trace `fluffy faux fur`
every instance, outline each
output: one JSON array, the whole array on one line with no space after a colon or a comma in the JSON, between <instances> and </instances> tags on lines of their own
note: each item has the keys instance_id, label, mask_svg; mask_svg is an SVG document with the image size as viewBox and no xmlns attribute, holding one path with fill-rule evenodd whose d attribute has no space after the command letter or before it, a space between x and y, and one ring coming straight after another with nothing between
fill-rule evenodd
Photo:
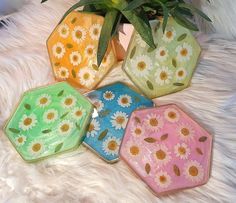
<instances>
[{"instance_id":1,"label":"fluffy faux fur","mask_svg":"<svg viewBox=\"0 0 236 203\"><path fill-rule=\"evenodd\" d=\"M85 203L100 202L125 202L129 203L160 202L235 202L236 198L236 107L236 42L225 40L218 36L201 34L196 36L202 46L203 50L198 67L193 79L191 87L181 92L154 100L158 105L175 102L187 111L211 133L214 137L212 168L211 178L207 184L203 186L178 192L167 196L158 198L151 193L140 179L135 176L123 161L113 165L107 164L88 150L82 147L77 151L49 159L36 164L28 164L23 161L14 149L2 131L0 131L0 202L18 203L29 202L81 202ZM2 126L10 114L23 92L29 89L54 82L45 44L47 38L67 8L76 1L70 0L51 0L44 5L40 5L40 0L29 0L20 12L13 15L0 31L0 125ZM101 85L120 80L129 81L118 65L106 78ZM225 19L224 24L228 24Z\"/></svg>"}]
</instances>

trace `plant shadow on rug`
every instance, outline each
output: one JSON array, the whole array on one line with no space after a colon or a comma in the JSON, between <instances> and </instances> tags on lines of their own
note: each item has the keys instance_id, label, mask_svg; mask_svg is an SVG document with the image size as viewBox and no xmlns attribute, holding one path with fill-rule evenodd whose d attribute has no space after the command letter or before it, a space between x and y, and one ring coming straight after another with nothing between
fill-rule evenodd
<instances>
[{"instance_id":1,"label":"plant shadow on rug","mask_svg":"<svg viewBox=\"0 0 236 203\"><path fill-rule=\"evenodd\" d=\"M211 178L207 184L197 188L158 198L149 191L143 182L134 175L122 161L114 165L108 165L89 151L82 147L77 151L46 160L35 165L25 163L20 158L2 131L0 131L0 161L1 165L0 174L0 202L7 202L128 202L233 202L236 198L236 176L235 171L236 165L235 130L236 122L235 98L236 92L236 82L235 78L236 72L236 42L226 40L219 36L199 34L197 38L203 50L197 69L190 87L181 92L159 98L154 101L159 104L178 103L186 112L195 112L191 116L206 128L214 137L213 156ZM51 32L67 8L71 6L74 0L63 1L55 7L54 2L50 2L46 5L40 5L40 1L29 0L27 4L18 14L14 14L4 27L0 29L0 70L1 74L0 79L0 123L2 127L23 92L31 88L54 82L48 57L45 42ZM132 84L121 70L121 66L117 65L100 85L101 86L120 80Z\"/></svg>"}]
</instances>

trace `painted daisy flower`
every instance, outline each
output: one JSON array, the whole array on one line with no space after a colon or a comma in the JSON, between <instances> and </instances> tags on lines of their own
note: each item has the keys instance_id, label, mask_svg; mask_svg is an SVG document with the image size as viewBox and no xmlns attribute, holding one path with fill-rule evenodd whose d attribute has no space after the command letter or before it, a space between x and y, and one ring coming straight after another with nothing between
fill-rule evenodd
<instances>
[{"instance_id":1,"label":"painted daisy flower","mask_svg":"<svg viewBox=\"0 0 236 203\"><path fill-rule=\"evenodd\" d=\"M191 56L192 56L193 52L191 45L187 43L183 43L183 45L179 45L176 49L177 55L177 60L181 62L184 62L189 61Z\"/></svg>"},{"instance_id":2,"label":"painted daisy flower","mask_svg":"<svg viewBox=\"0 0 236 203\"><path fill-rule=\"evenodd\" d=\"M136 41L139 46L143 48L147 47L146 46L146 43L138 33L136 36Z\"/></svg>"},{"instance_id":3,"label":"painted daisy flower","mask_svg":"<svg viewBox=\"0 0 236 203\"><path fill-rule=\"evenodd\" d=\"M123 107L131 107L129 106L133 103L132 102L131 96L130 96L126 94L124 95L120 95L117 101L120 106Z\"/></svg>"},{"instance_id":4,"label":"painted daisy flower","mask_svg":"<svg viewBox=\"0 0 236 203\"><path fill-rule=\"evenodd\" d=\"M58 130L59 134L63 135L67 135L71 132L74 127L74 125L71 121L67 120L62 121L60 124L59 123Z\"/></svg>"},{"instance_id":5,"label":"painted daisy flower","mask_svg":"<svg viewBox=\"0 0 236 203\"><path fill-rule=\"evenodd\" d=\"M19 128L20 128L25 131L32 129L37 123L37 118L35 114L26 115L27 114L23 115L23 116L20 122L19 123Z\"/></svg>"},{"instance_id":6,"label":"painted daisy flower","mask_svg":"<svg viewBox=\"0 0 236 203\"><path fill-rule=\"evenodd\" d=\"M84 53L85 51L85 57L90 58L92 58L96 56L96 50L94 45L88 45L85 49Z\"/></svg>"},{"instance_id":7,"label":"painted daisy flower","mask_svg":"<svg viewBox=\"0 0 236 203\"><path fill-rule=\"evenodd\" d=\"M140 137L144 134L144 130L141 125L137 124L139 125L133 125L132 130L131 128L131 132L134 137Z\"/></svg>"},{"instance_id":8,"label":"painted daisy flower","mask_svg":"<svg viewBox=\"0 0 236 203\"><path fill-rule=\"evenodd\" d=\"M69 57L70 59L70 63L74 66L79 66L77 65L81 64L82 60L82 56L81 55L78 51L75 51L71 53Z\"/></svg>"},{"instance_id":9,"label":"painted daisy flower","mask_svg":"<svg viewBox=\"0 0 236 203\"><path fill-rule=\"evenodd\" d=\"M168 55L168 51L165 47L161 47L157 50L156 55L156 57L159 61L164 62L162 61L166 61L166 58L167 60L169 53Z\"/></svg>"},{"instance_id":10,"label":"painted daisy flower","mask_svg":"<svg viewBox=\"0 0 236 203\"><path fill-rule=\"evenodd\" d=\"M178 142L178 144L174 146L174 151L176 155L176 157L179 157L181 159L187 159L190 154L190 150L186 144L185 143L179 144Z\"/></svg>"},{"instance_id":11,"label":"painted daisy flower","mask_svg":"<svg viewBox=\"0 0 236 203\"><path fill-rule=\"evenodd\" d=\"M106 155L111 155L113 156L118 155L120 145L121 141L115 137L113 136L109 137L103 142L102 148Z\"/></svg>"},{"instance_id":12,"label":"painted daisy flower","mask_svg":"<svg viewBox=\"0 0 236 203\"><path fill-rule=\"evenodd\" d=\"M128 115L127 114L123 112L117 111L116 114L115 112L111 118L112 127L115 127L116 130L123 129L125 129L128 119Z\"/></svg>"},{"instance_id":13,"label":"painted daisy flower","mask_svg":"<svg viewBox=\"0 0 236 203\"><path fill-rule=\"evenodd\" d=\"M174 28L167 28L165 31L164 36L163 34L162 40L168 43L170 43L173 39L174 41L174 39L176 35L176 30L175 32Z\"/></svg>"},{"instance_id":14,"label":"painted daisy flower","mask_svg":"<svg viewBox=\"0 0 236 203\"><path fill-rule=\"evenodd\" d=\"M155 179L156 184L161 188L167 188L171 183L172 182L171 177L167 172L165 172L161 171L157 173Z\"/></svg>"},{"instance_id":15,"label":"painted daisy flower","mask_svg":"<svg viewBox=\"0 0 236 203\"><path fill-rule=\"evenodd\" d=\"M125 146L127 153L131 159L135 159L139 158L142 154L142 152L141 143L140 143L136 140L129 140L126 144Z\"/></svg>"},{"instance_id":16,"label":"painted daisy flower","mask_svg":"<svg viewBox=\"0 0 236 203\"><path fill-rule=\"evenodd\" d=\"M179 80L184 80L186 78L187 74L187 73L186 69L182 68L178 68L176 71L175 76L176 74L176 79Z\"/></svg>"},{"instance_id":17,"label":"painted daisy flower","mask_svg":"<svg viewBox=\"0 0 236 203\"><path fill-rule=\"evenodd\" d=\"M159 145L158 146L157 144L155 153L153 153L154 158L156 161L158 165L166 165L171 159L171 155L169 154L171 154L167 147L163 144Z\"/></svg>"},{"instance_id":18,"label":"painted daisy flower","mask_svg":"<svg viewBox=\"0 0 236 203\"><path fill-rule=\"evenodd\" d=\"M101 100L95 99L94 101L93 99L93 105L97 108L95 109L99 112L104 108L104 104Z\"/></svg>"},{"instance_id":19,"label":"painted daisy flower","mask_svg":"<svg viewBox=\"0 0 236 203\"><path fill-rule=\"evenodd\" d=\"M49 123L51 123L55 121L56 119L57 121L58 115L58 111L54 109L50 109L48 110L43 114L43 118L44 122Z\"/></svg>"},{"instance_id":20,"label":"painted daisy flower","mask_svg":"<svg viewBox=\"0 0 236 203\"><path fill-rule=\"evenodd\" d=\"M60 68L59 68L56 74L59 79L65 80L69 78L69 72L67 68L63 67L62 67Z\"/></svg>"},{"instance_id":21,"label":"painted daisy flower","mask_svg":"<svg viewBox=\"0 0 236 203\"><path fill-rule=\"evenodd\" d=\"M61 59L64 55L66 51L64 45L60 42L56 43L52 48L52 49L54 57L59 58L57 59Z\"/></svg>"},{"instance_id":22,"label":"painted daisy flower","mask_svg":"<svg viewBox=\"0 0 236 203\"><path fill-rule=\"evenodd\" d=\"M88 128L87 133L87 137L91 137L89 136L94 137L96 134L97 136L97 134L100 129L100 124L96 119L92 119L92 120Z\"/></svg>"},{"instance_id":23,"label":"painted daisy flower","mask_svg":"<svg viewBox=\"0 0 236 203\"><path fill-rule=\"evenodd\" d=\"M132 69L134 74L138 77L143 77L147 76L152 68L152 63L151 59L148 56L144 55L140 55L142 56L137 56L136 58L131 60L131 66L134 68Z\"/></svg>"},{"instance_id":24,"label":"painted daisy flower","mask_svg":"<svg viewBox=\"0 0 236 203\"><path fill-rule=\"evenodd\" d=\"M84 41L86 37L87 32L86 32L85 28L84 28L80 26L76 26L73 31L72 33L72 37L73 41L74 41L79 44L80 43Z\"/></svg>"},{"instance_id":25,"label":"painted daisy flower","mask_svg":"<svg viewBox=\"0 0 236 203\"><path fill-rule=\"evenodd\" d=\"M24 145L25 141L26 143L26 136L22 135L20 135L15 138L15 143L17 146L21 146Z\"/></svg>"},{"instance_id":26,"label":"painted daisy flower","mask_svg":"<svg viewBox=\"0 0 236 203\"><path fill-rule=\"evenodd\" d=\"M196 161L189 161L185 164L184 169L184 174L187 179L193 182L198 182L202 181L202 180L204 177L204 171L202 166Z\"/></svg>"},{"instance_id":27,"label":"painted daisy flower","mask_svg":"<svg viewBox=\"0 0 236 203\"><path fill-rule=\"evenodd\" d=\"M88 68L83 68L82 70L81 68L78 74L79 80L80 78L80 83L85 86L88 87L92 85L94 83L95 79L95 75L94 71Z\"/></svg>"},{"instance_id":28,"label":"painted daisy flower","mask_svg":"<svg viewBox=\"0 0 236 203\"><path fill-rule=\"evenodd\" d=\"M107 91L103 93L103 98L106 100L110 101L114 99L115 98L115 94L111 91Z\"/></svg>"},{"instance_id":29,"label":"painted daisy flower","mask_svg":"<svg viewBox=\"0 0 236 203\"><path fill-rule=\"evenodd\" d=\"M62 99L62 106L65 108L71 108L75 106L76 102L77 101L75 97L71 95L69 95L65 97Z\"/></svg>"},{"instance_id":30,"label":"painted daisy flower","mask_svg":"<svg viewBox=\"0 0 236 203\"><path fill-rule=\"evenodd\" d=\"M158 115L154 114L150 114L150 116L149 114L145 120L146 126L150 131L157 132L163 127L163 122L162 118Z\"/></svg>"},{"instance_id":31,"label":"painted daisy flower","mask_svg":"<svg viewBox=\"0 0 236 203\"><path fill-rule=\"evenodd\" d=\"M85 112L85 110L81 107L75 107L72 112L72 115L74 119L79 120L84 116Z\"/></svg>"},{"instance_id":32,"label":"painted daisy flower","mask_svg":"<svg viewBox=\"0 0 236 203\"><path fill-rule=\"evenodd\" d=\"M179 126L177 130L177 132L180 137L183 141L188 141L192 139L193 139L195 133L193 129L190 125L186 124L183 124L179 125Z\"/></svg>"},{"instance_id":33,"label":"painted daisy flower","mask_svg":"<svg viewBox=\"0 0 236 203\"><path fill-rule=\"evenodd\" d=\"M42 141L35 141L31 142L28 148L29 153L33 156L37 156L41 154L44 150L44 145Z\"/></svg>"},{"instance_id":34,"label":"painted daisy flower","mask_svg":"<svg viewBox=\"0 0 236 203\"><path fill-rule=\"evenodd\" d=\"M94 40L98 40L100 36L100 34L102 27L100 24L94 24L90 27L89 31L90 37Z\"/></svg>"},{"instance_id":35,"label":"painted daisy flower","mask_svg":"<svg viewBox=\"0 0 236 203\"><path fill-rule=\"evenodd\" d=\"M68 37L70 33L69 32L69 27L65 24L61 24L63 25L60 25L58 29L58 34L59 32L60 37L65 38L67 38Z\"/></svg>"},{"instance_id":36,"label":"painted daisy flower","mask_svg":"<svg viewBox=\"0 0 236 203\"><path fill-rule=\"evenodd\" d=\"M174 108L169 108L165 110L164 115L165 119L170 122L175 123L179 121L180 117L180 115L178 111Z\"/></svg>"},{"instance_id":37,"label":"painted daisy flower","mask_svg":"<svg viewBox=\"0 0 236 203\"><path fill-rule=\"evenodd\" d=\"M51 96L47 94L43 94L40 96L39 97L36 102L36 105L40 107L44 107L48 106L51 102Z\"/></svg>"},{"instance_id":38,"label":"painted daisy flower","mask_svg":"<svg viewBox=\"0 0 236 203\"><path fill-rule=\"evenodd\" d=\"M156 73L155 74L157 84L161 86L165 85L170 84L172 77L173 72L167 67L163 66L163 67L157 69Z\"/></svg>"}]
</instances>

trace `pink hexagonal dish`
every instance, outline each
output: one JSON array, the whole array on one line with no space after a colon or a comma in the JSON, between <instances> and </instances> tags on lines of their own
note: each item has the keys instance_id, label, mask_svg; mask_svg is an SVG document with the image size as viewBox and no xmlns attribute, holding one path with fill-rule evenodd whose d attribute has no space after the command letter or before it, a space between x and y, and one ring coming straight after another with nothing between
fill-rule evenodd
<instances>
[{"instance_id":1,"label":"pink hexagonal dish","mask_svg":"<svg viewBox=\"0 0 236 203\"><path fill-rule=\"evenodd\" d=\"M152 190L157 195L164 194L182 189L190 188L204 184L208 181L210 172L212 141L212 136L196 122L191 118L176 105L171 104L155 108L151 108L134 111L129 120L120 150L120 156Z\"/></svg>"}]
</instances>

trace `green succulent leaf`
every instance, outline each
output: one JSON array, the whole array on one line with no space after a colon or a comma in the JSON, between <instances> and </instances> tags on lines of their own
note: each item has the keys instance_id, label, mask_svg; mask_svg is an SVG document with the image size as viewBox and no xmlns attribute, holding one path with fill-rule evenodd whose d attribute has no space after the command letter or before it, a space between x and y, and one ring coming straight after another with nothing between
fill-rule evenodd
<instances>
[{"instance_id":1,"label":"green succulent leaf","mask_svg":"<svg viewBox=\"0 0 236 203\"><path fill-rule=\"evenodd\" d=\"M13 128L9 128L9 132L10 130L11 132L16 134L20 133L20 130Z\"/></svg>"},{"instance_id":2,"label":"green succulent leaf","mask_svg":"<svg viewBox=\"0 0 236 203\"><path fill-rule=\"evenodd\" d=\"M145 4L150 3L150 1L148 0L134 0L132 1L131 1L125 9L122 10L127 11L133 10Z\"/></svg>"},{"instance_id":3,"label":"green succulent leaf","mask_svg":"<svg viewBox=\"0 0 236 203\"><path fill-rule=\"evenodd\" d=\"M59 152L61 149L63 145L63 143L58 144L55 148L55 153Z\"/></svg>"}]
</instances>

